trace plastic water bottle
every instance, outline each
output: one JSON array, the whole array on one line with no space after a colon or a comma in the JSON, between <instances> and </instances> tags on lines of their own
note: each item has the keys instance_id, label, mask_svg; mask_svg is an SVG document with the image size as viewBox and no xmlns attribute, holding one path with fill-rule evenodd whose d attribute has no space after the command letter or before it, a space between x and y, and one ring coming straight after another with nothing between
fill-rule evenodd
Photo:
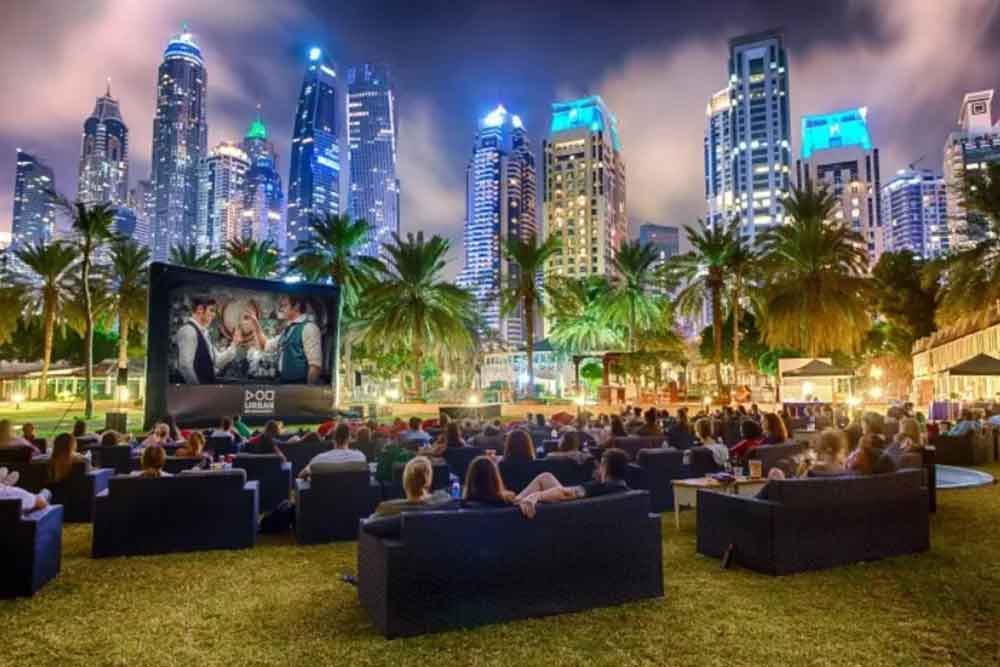
<instances>
[{"instance_id":1,"label":"plastic water bottle","mask_svg":"<svg viewBox=\"0 0 1000 667\"><path fill-rule=\"evenodd\" d=\"M690 465L691 459L691 452L688 450L684 450L682 457L682 461L683 465Z\"/></svg>"},{"instance_id":2,"label":"plastic water bottle","mask_svg":"<svg viewBox=\"0 0 1000 667\"><path fill-rule=\"evenodd\" d=\"M457 479L452 482L451 487L450 494L452 498L456 500L460 499L461 493L461 488L459 483Z\"/></svg>"},{"instance_id":3,"label":"plastic water bottle","mask_svg":"<svg viewBox=\"0 0 1000 667\"><path fill-rule=\"evenodd\" d=\"M555 429L554 428L551 432L551 438L553 439L557 439L559 434L558 435L558 431Z\"/></svg>"}]
</instances>

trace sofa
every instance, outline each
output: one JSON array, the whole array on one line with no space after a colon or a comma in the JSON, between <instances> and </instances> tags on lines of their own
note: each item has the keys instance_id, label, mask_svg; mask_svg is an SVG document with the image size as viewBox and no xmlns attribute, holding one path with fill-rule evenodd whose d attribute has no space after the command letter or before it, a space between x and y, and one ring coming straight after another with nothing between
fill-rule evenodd
<instances>
[{"instance_id":1,"label":"sofa","mask_svg":"<svg viewBox=\"0 0 1000 667\"><path fill-rule=\"evenodd\" d=\"M406 462L395 462L392 471L393 478L391 482L381 482L382 498L387 500L405 497L402 480ZM449 485L450 479L450 470L448 464L442 460L432 460L432 490L446 489Z\"/></svg>"},{"instance_id":2,"label":"sofa","mask_svg":"<svg viewBox=\"0 0 1000 667\"><path fill-rule=\"evenodd\" d=\"M644 491L634 491L559 504L539 505L535 518L527 521L516 508L468 509L403 513L399 537L379 537L361 530L357 550L358 596L376 630L391 638L581 610L663 596L661 523L658 515L649 514L649 495Z\"/></svg>"},{"instance_id":3,"label":"sofa","mask_svg":"<svg viewBox=\"0 0 1000 667\"><path fill-rule=\"evenodd\" d=\"M318 441L300 441L291 443L285 442L279 442L277 446L291 464L292 477L297 477L301 470L306 467L315 456L321 453L332 449L333 445L332 441L323 440Z\"/></svg>"},{"instance_id":4,"label":"sofa","mask_svg":"<svg viewBox=\"0 0 1000 667\"><path fill-rule=\"evenodd\" d=\"M972 430L961 436L938 435L931 438L929 443L936 448L936 463L944 465L963 466L983 465L990 460L993 446L992 441L985 437L977 430Z\"/></svg>"},{"instance_id":5,"label":"sofa","mask_svg":"<svg viewBox=\"0 0 1000 667\"><path fill-rule=\"evenodd\" d=\"M292 467L290 463L284 460L278 454L238 454L233 458L232 468L246 471L247 480L259 482L259 493L258 500L260 513L267 513L275 509L281 502L289 500L292 487Z\"/></svg>"},{"instance_id":6,"label":"sofa","mask_svg":"<svg viewBox=\"0 0 1000 667\"><path fill-rule=\"evenodd\" d=\"M750 460L760 460L762 463L763 475L767 475L771 468L775 467L777 463L783 459L791 460L792 458L801 454L808 449L808 445L804 443L793 441L786 442L777 444L760 446L753 449L749 457Z\"/></svg>"},{"instance_id":7,"label":"sofa","mask_svg":"<svg viewBox=\"0 0 1000 667\"><path fill-rule=\"evenodd\" d=\"M23 514L20 500L0 500L0 598L31 596L59 573L61 564L63 517L63 506L51 505L43 509Z\"/></svg>"},{"instance_id":8,"label":"sofa","mask_svg":"<svg viewBox=\"0 0 1000 667\"><path fill-rule=\"evenodd\" d=\"M701 477L709 473L719 471L711 452L706 447L696 447L686 450L659 448L640 450L634 463L630 463L626 480L630 488L647 490L650 494L651 509L655 512L671 511L674 506L673 480Z\"/></svg>"},{"instance_id":9,"label":"sofa","mask_svg":"<svg viewBox=\"0 0 1000 667\"><path fill-rule=\"evenodd\" d=\"M297 541L302 544L315 544L341 540L357 540L359 519L369 517L381 499L381 486L370 478L368 470L360 471L345 471L313 474L310 480L295 479L295 533Z\"/></svg>"},{"instance_id":10,"label":"sofa","mask_svg":"<svg viewBox=\"0 0 1000 667\"><path fill-rule=\"evenodd\" d=\"M457 476L460 482L464 484L465 473L468 466L474 458L485 454L485 450L475 447L453 447L445 450L443 456L451 473Z\"/></svg>"},{"instance_id":11,"label":"sofa","mask_svg":"<svg viewBox=\"0 0 1000 667\"><path fill-rule=\"evenodd\" d=\"M65 522L91 522L93 516L94 498L107 487L108 481L115 471L108 468L92 468L87 471L87 465L82 461L75 462L72 466L69 476L60 483L55 484L48 482L48 468L49 462L47 458L37 458L27 463L18 463L6 465L10 470L19 472L20 477L18 485L36 494L43 488L48 488L52 493L52 504L63 504L63 518Z\"/></svg>"},{"instance_id":12,"label":"sofa","mask_svg":"<svg viewBox=\"0 0 1000 667\"><path fill-rule=\"evenodd\" d=\"M258 482L247 481L243 470L193 471L170 477L150 478L115 476L110 479L107 490L97 496L92 541L92 556L96 558L112 556L143 555L218 549L237 549L254 547L256 541L258 510Z\"/></svg>"},{"instance_id":13,"label":"sofa","mask_svg":"<svg viewBox=\"0 0 1000 667\"><path fill-rule=\"evenodd\" d=\"M592 479L594 474L595 462L592 458L581 464L569 458L549 457L528 462L517 462L501 461L499 465L501 476L507 489L516 493L524 489L535 477L544 472L552 473L564 486L573 486L581 484Z\"/></svg>"},{"instance_id":14,"label":"sofa","mask_svg":"<svg viewBox=\"0 0 1000 667\"><path fill-rule=\"evenodd\" d=\"M211 436L206 439L205 451L210 454L217 460L222 457L237 454L240 450L240 443L233 438L222 436Z\"/></svg>"},{"instance_id":15,"label":"sofa","mask_svg":"<svg viewBox=\"0 0 1000 667\"><path fill-rule=\"evenodd\" d=\"M208 459L201 457L166 457L165 463L163 469L166 472L170 474L178 474L188 470L196 469Z\"/></svg>"},{"instance_id":16,"label":"sofa","mask_svg":"<svg viewBox=\"0 0 1000 667\"><path fill-rule=\"evenodd\" d=\"M627 437L613 437L607 443L606 448L616 448L621 449L626 452L630 460L634 460L639 451L646 449L666 448L666 436L629 436Z\"/></svg>"},{"instance_id":17,"label":"sofa","mask_svg":"<svg viewBox=\"0 0 1000 667\"><path fill-rule=\"evenodd\" d=\"M908 469L882 475L776 480L769 481L759 497L732 495L717 491L699 490L697 505L697 552L706 556L721 557L732 544L734 562L757 572L784 575L929 550L929 505L923 470Z\"/></svg>"},{"instance_id":18,"label":"sofa","mask_svg":"<svg viewBox=\"0 0 1000 667\"><path fill-rule=\"evenodd\" d=\"M0 447L0 465L27 463L31 461L34 453L30 447L21 445L6 447Z\"/></svg>"},{"instance_id":19,"label":"sofa","mask_svg":"<svg viewBox=\"0 0 1000 667\"><path fill-rule=\"evenodd\" d=\"M90 449L92 462L96 467L111 468L119 475L126 474L139 468L139 459L138 454L134 454L132 448L128 445L119 445L115 446L98 446Z\"/></svg>"}]
</instances>

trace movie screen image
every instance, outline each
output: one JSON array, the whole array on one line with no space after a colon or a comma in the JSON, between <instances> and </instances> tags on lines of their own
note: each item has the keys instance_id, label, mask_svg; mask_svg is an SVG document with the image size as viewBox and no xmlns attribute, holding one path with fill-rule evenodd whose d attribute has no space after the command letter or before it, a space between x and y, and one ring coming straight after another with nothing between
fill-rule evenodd
<instances>
[{"instance_id":1,"label":"movie screen image","mask_svg":"<svg viewBox=\"0 0 1000 667\"><path fill-rule=\"evenodd\" d=\"M187 285L171 290L169 296L169 374L171 383L190 385L236 384L329 385L331 381L333 327L336 315L333 304L314 296L273 291L251 290L222 285Z\"/></svg>"}]
</instances>

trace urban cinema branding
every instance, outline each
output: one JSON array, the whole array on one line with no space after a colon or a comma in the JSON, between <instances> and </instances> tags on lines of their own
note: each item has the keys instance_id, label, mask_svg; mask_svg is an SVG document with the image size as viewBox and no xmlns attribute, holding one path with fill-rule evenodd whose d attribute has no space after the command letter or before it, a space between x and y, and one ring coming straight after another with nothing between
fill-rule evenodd
<instances>
[{"instance_id":1,"label":"urban cinema branding","mask_svg":"<svg viewBox=\"0 0 1000 667\"><path fill-rule=\"evenodd\" d=\"M275 397L276 393L274 389L244 389L244 414L260 414L269 415L274 413L275 409Z\"/></svg>"}]
</instances>

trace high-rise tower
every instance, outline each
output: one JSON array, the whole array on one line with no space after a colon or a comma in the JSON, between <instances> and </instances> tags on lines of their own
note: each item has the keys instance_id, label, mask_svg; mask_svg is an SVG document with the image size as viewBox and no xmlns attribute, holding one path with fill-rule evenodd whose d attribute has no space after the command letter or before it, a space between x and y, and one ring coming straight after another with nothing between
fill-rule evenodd
<instances>
[{"instance_id":1,"label":"high-rise tower","mask_svg":"<svg viewBox=\"0 0 1000 667\"><path fill-rule=\"evenodd\" d=\"M984 169L988 163L1000 161L1000 125L994 123L992 108L994 89L966 93L962 103L956 129L949 134L943 152L943 173L947 188L947 200L950 248L960 250L978 241L979 230L968 226L968 216L964 204L964 180L967 173Z\"/></svg>"},{"instance_id":2,"label":"high-rise tower","mask_svg":"<svg viewBox=\"0 0 1000 667\"><path fill-rule=\"evenodd\" d=\"M243 217L246 177L250 164L247 154L236 145L230 142L222 142L211 149L203 163L199 199L199 229L203 231L207 243L206 248L214 250L221 250L228 241L246 237L242 223Z\"/></svg>"},{"instance_id":3,"label":"high-rise tower","mask_svg":"<svg viewBox=\"0 0 1000 667\"><path fill-rule=\"evenodd\" d=\"M17 248L48 241L52 238L55 222L55 203L53 197L55 190L55 181L52 169L34 155L18 149L17 154L15 182L13 202L12 235L12 247Z\"/></svg>"},{"instance_id":4,"label":"high-rise tower","mask_svg":"<svg viewBox=\"0 0 1000 667\"><path fill-rule=\"evenodd\" d=\"M500 314L500 293L520 279L518 267L507 260L505 250L508 239L528 240L536 234L536 167L527 134L519 117L511 114L501 105L481 119L467 170L467 194L464 230L465 265L458 282L472 292L476 298L487 330L500 340L510 345L518 346L524 344L525 324L520 310L504 317Z\"/></svg>"},{"instance_id":5,"label":"high-rise tower","mask_svg":"<svg viewBox=\"0 0 1000 667\"><path fill-rule=\"evenodd\" d=\"M350 192L351 216L356 219L363 218L371 225L368 241L362 253L371 256L378 256L383 243L399 232L399 210L400 186L396 169L396 146L397 136L395 98L388 67L384 65L365 64L349 68L347 74L348 96L348 131L351 179Z\"/></svg>"},{"instance_id":6,"label":"high-rise tower","mask_svg":"<svg viewBox=\"0 0 1000 667\"><path fill-rule=\"evenodd\" d=\"M122 118L118 102L111 96L110 80L105 94L97 98L94 112L84 121L77 197L79 201L89 205L108 204L119 207L128 205L128 129Z\"/></svg>"},{"instance_id":7,"label":"high-rise tower","mask_svg":"<svg viewBox=\"0 0 1000 667\"><path fill-rule=\"evenodd\" d=\"M546 268L546 275L581 277L592 275L612 276L614 272L612 261L622 241L627 239L625 168L616 119L599 96L585 98L553 104L550 131L544 146L544 218L544 237L557 236L561 242L561 251L550 259Z\"/></svg>"},{"instance_id":8,"label":"high-rise tower","mask_svg":"<svg viewBox=\"0 0 1000 667\"><path fill-rule=\"evenodd\" d=\"M947 252L949 247L949 234L946 187L944 178L928 169L916 170L912 168L900 169L882 188L881 194L886 250L895 252L907 250L926 259L938 258Z\"/></svg>"},{"instance_id":9,"label":"high-rise tower","mask_svg":"<svg viewBox=\"0 0 1000 667\"><path fill-rule=\"evenodd\" d=\"M198 229L198 198L200 169L207 152L206 92L207 78L201 50L185 25L168 43L158 72L156 113L153 126L152 181L155 192L155 213L152 231L153 259L165 261L172 245L197 244L204 249L210 246L205 229Z\"/></svg>"},{"instance_id":10,"label":"high-rise tower","mask_svg":"<svg viewBox=\"0 0 1000 667\"><path fill-rule=\"evenodd\" d=\"M242 219L243 235L261 241L271 241L282 254L285 248L286 238L284 219L284 196L279 172L278 157L273 144L269 139L267 131L258 108L257 117L250 125L244 139L242 147L249 160L249 168L246 173L243 200Z\"/></svg>"},{"instance_id":11,"label":"high-rise tower","mask_svg":"<svg viewBox=\"0 0 1000 667\"><path fill-rule=\"evenodd\" d=\"M287 213L287 250L293 254L297 245L309 237L309 223L312 218L347 212L345 182L349 173L344 163L348 158L343 146L346 135L344 92L334 64L318 47L309 51L309 59L299 95L292 138Z\"/></svg>"},{"instance_id":12,"label":"high-rise tower","mask_svg":"<svg viewBox=\"0 0 1000 667\"><path fill-rule=\"evenodd\" d=\"M707 124L704 141L705 194L707 207L706 223L713 226L731 221L734 214L733 171L732 164L733 157L732 148L729 89L727 88L712 95L706 109Z\"/></svg>"}]
</instances>

